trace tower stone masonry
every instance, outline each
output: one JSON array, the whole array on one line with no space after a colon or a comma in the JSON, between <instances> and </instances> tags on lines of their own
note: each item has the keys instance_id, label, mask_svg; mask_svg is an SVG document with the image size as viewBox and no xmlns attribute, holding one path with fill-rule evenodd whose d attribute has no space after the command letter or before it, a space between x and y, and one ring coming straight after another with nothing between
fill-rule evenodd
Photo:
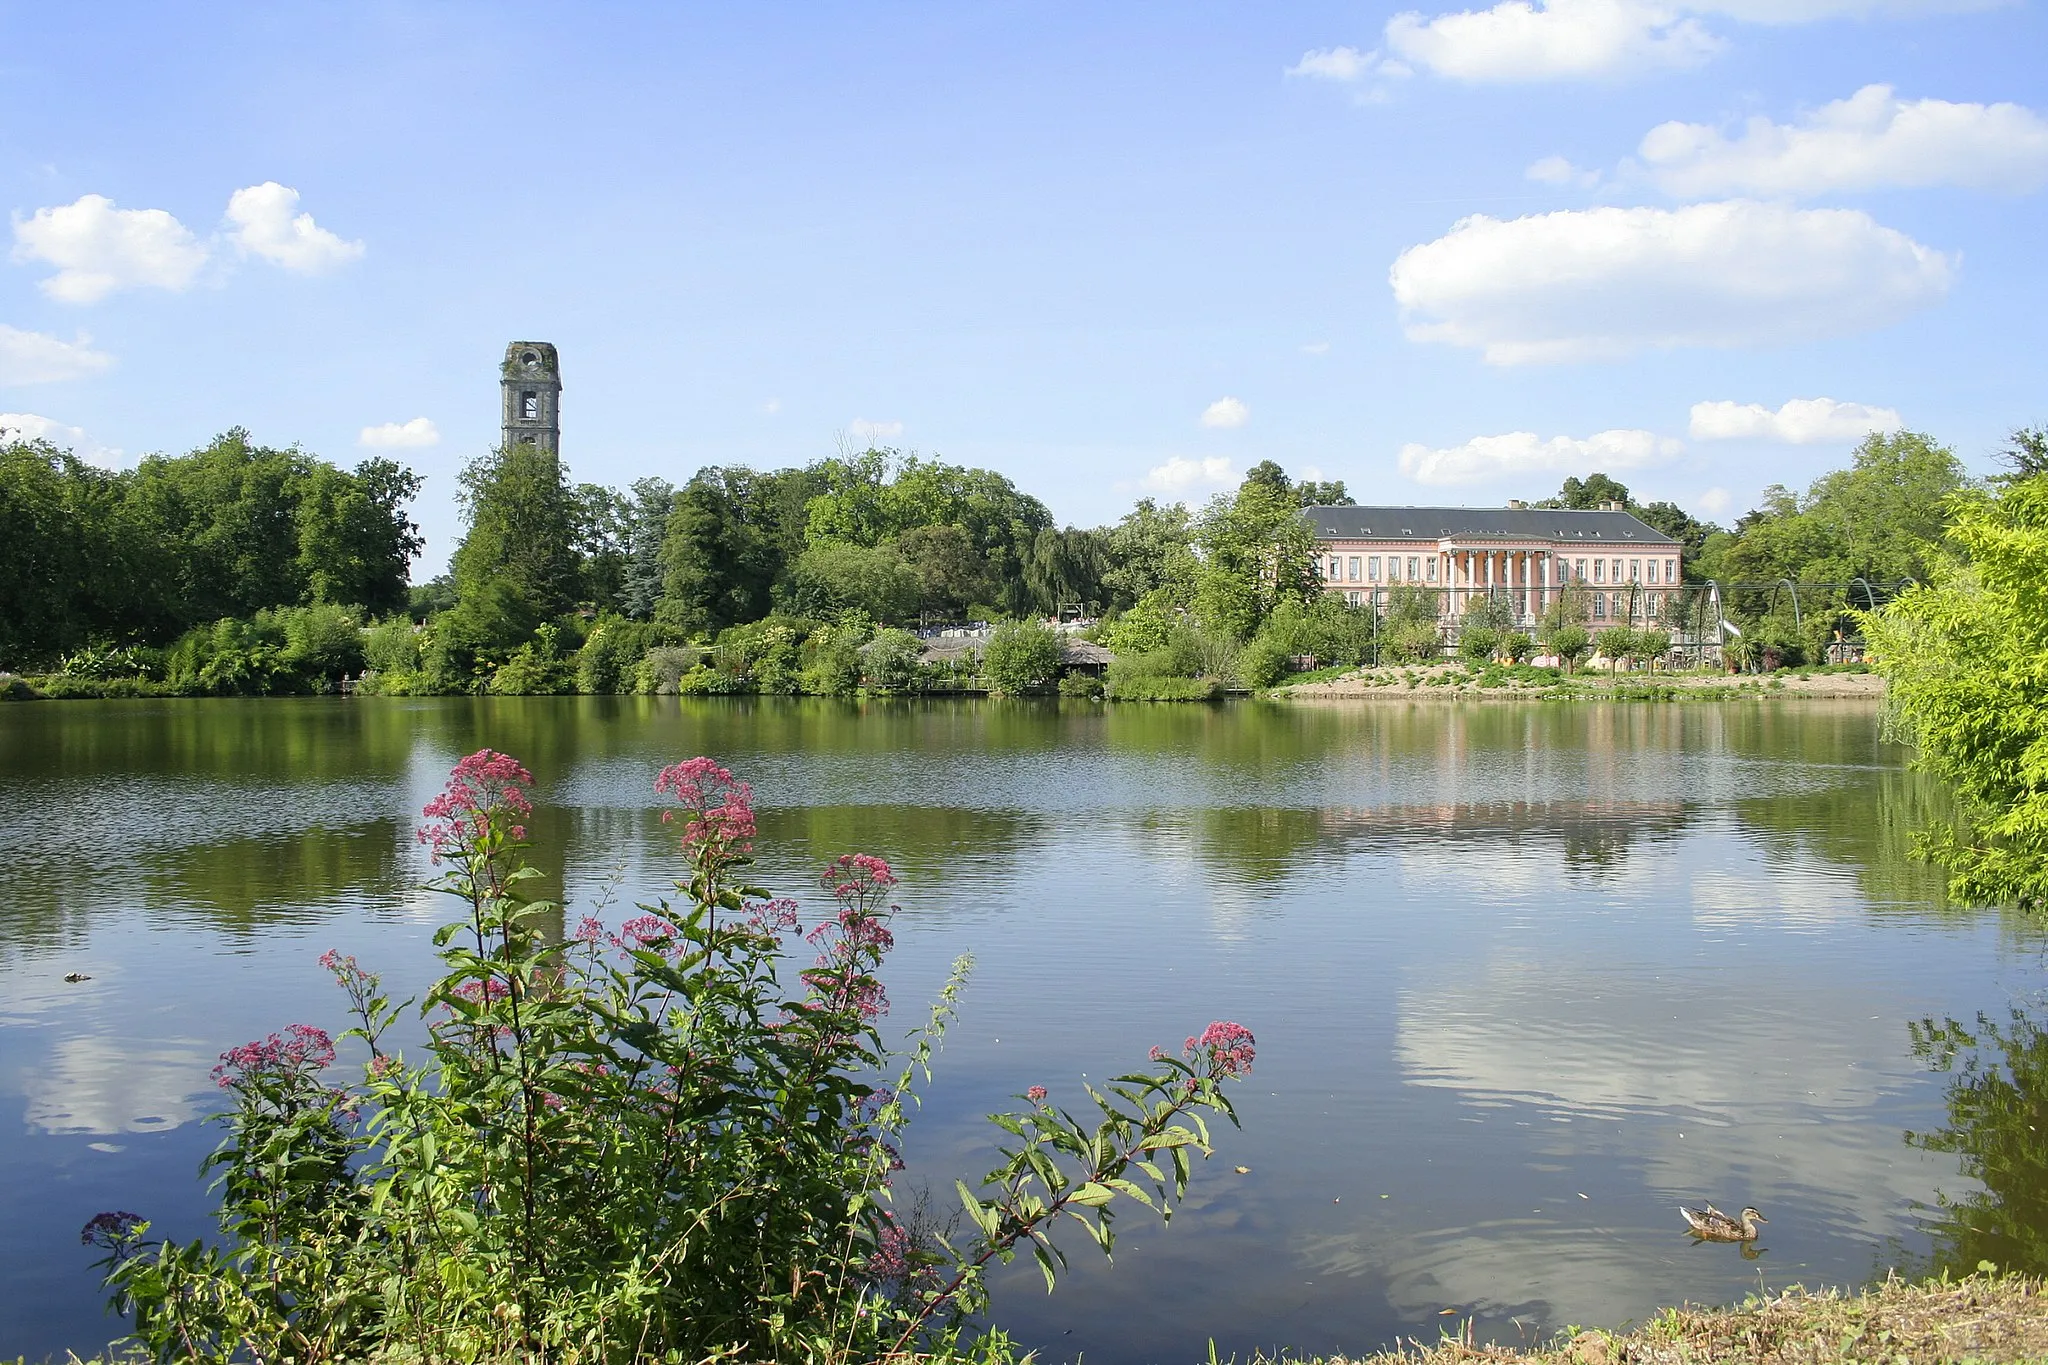
<instances>
[{"instance_id":1,"label":"tower stone masonry","mask_svg":"<svg viewBox=\"0 0 2048 1365\"><path fill-rule=\"evenodd\" d=\"M503 445L508 449L519 443L536 444L559 456L561 384L557 349L552 343L516 340L508 345L501 369L503 412Z\"/></svg>"}]
</instances>

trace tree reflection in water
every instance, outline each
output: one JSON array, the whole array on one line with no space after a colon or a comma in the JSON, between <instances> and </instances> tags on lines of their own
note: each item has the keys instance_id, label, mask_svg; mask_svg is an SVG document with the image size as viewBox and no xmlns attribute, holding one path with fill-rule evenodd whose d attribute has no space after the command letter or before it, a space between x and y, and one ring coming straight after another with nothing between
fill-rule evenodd
<instances>
[{"instance_id":1,"label":"tree reflection in water","mask_svg":"<svg viewBox=\"0 0 2048 1365\"><path fill-rule=\"evenodd\" d=\"M1949 1124L1935 1133L1906 1133L1906 1141L1915 1148L1957 1154L1964 1172L1984 1188L1959 1199L1942 1196L1929 1230L1935 1241L1934 1268L1968 1273L1987 1260L2003 1271L2048 1274L2048 1031L2037 1017L2017 1007L2003 1026L1980 1013L1973 1028L1950 1019L1938 1025L1930 1018L1910 1026L1914 1051L1936 1070L1954 1075L1945 1094Z\"/></svg>"}]
</instances>

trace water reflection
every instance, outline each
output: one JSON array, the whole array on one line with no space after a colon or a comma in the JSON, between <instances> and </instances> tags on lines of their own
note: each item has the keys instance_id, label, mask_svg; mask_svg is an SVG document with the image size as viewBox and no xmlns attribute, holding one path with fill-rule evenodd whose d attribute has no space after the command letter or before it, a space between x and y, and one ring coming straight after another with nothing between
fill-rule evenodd
<instances>
[{"instance_id":1,"label":"water reflection","mask_svg":"<svg viewBox=\"0 0 2048 1365\"><path fill-rule=\"evenodd\" d=\"M452 907L416 887L430 871L410 829L457 755L485 745L518 755L539 779L533 858L575 915L617 877L627 901L659 894L675 871L674 832L650 807L654 771L678 757L709 752L753 782L762 812L762 883L806 895L823 860L851 849L883 852L905 877L892 991L906 1027L960 951L983 962L913 1134L913 1172L939 1187L994 1164L984 1114L1023 1086L1113 1069L1217 1016L1252 1023L1262 1047L1243 1132L1227 1134L1169 1231L1130 1226L1113 1269L1084 1260L1052 1300L1028 1265L997 1281L998 1316L1049 1361L1183 1359L1276 1346L1355 1352L1434 1329L1445 1306L1481 1314L1481 1337L1512 1342L1567 1321L1615 1323L1668 1301L1736 1298L1759 1281L1841 1282L1934 1255L2025 1263L2043 1177L2020 1120L2048 1069L2039 1032L1975 1027L1912 1055L1898 1021L1974 1017L2039 968L2024 924L1950 905L1906 846L1940 798L1881 743L1869 705L1523 706L1388 701L1354 706L1104 707L1031 702L849 703L801 699L557 698L0 707L0 1135L0 1283L53 1286L0 1300L0 1344L35 1355L96 1347L103 1324L88 1276L51 1260L84 1215L148 1200L185 1237L203 1228L208 1070L220 1049L299 1019L333 1023L339 1009L313 959L333 945L381 968L401 996L432 966L428 935ZM1773 1220L1763 1259L1688 1244L1673 1203L1762 1206Z\"/></svg>"},{"instance_id":2,"label":"water reflection","mask_svg":"<svg viewBox=\"0 0 2048 1365\"><path fill-rule=\"evenodd\" d=\"M2003 1269L2038 1275L2048 1272L2048 1036L2039 1007L2012 1010L2003 1024L1980 1014L1974 1026L1925 1020L1912 1027L1914 1050L1938 1072L1951 1076L1946 1089L1947 1122L1937 1130L1907 1133L1907 1142L1918 1149L1958 1155L1963 1175L1982 1184L1980 1189L1943 1194L1928 1224L1935 1240L1935 1266L1966 1274L1986 1260Z\"/></svg>"}]
</instances>

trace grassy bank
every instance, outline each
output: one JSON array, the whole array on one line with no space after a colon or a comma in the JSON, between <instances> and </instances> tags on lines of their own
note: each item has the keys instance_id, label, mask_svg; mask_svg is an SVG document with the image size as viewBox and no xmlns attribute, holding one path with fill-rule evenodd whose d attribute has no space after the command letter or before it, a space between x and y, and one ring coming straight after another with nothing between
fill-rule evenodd
<instances>
[{"instance_id":1,"label":"grassy bank","mask_svg":"<svg viewBox=\"0 0 2048 1365\"><path fill-rule=\"evenodd\" d=\"M1455 1338L1366 1357L1331 1357L1315 1365L1446 1365L1488 1362L1504 1365L1825 1365L1841 1363L2030 1362L2048 1361L2048 1296L2040 1279L1975 1276L1964 1280L1909 1284L1895 1280L1857 1294L1792 1290L1724 1309L1669 1308L1644 1327L1628 1332L1568 1332L1546 1347L1525 1351L1469 1345ZM1254 1365L1312 1365L1285 1357L1261 1360Z\"/></svg>"}]
</instances>

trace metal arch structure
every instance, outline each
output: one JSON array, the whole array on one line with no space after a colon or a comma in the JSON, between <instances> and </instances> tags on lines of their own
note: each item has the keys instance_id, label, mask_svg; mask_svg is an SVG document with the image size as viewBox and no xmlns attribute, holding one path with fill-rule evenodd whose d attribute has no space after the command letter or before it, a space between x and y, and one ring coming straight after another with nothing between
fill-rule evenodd
<instances>
[{"instance_id":1,"label":"metal arch structure","mask_svg":"<svg viewBox=\"0 0 2048 1365\"><path fill-rule=\"evenodd\" d=\"M1789 591L1793 607L1795 632L1803 633L1803 616L1796 583L1788 577L1779 580L1771 586L1770 605L1766 611L1774 611L1779 587Z\"/></svg>"}]
</instances>

